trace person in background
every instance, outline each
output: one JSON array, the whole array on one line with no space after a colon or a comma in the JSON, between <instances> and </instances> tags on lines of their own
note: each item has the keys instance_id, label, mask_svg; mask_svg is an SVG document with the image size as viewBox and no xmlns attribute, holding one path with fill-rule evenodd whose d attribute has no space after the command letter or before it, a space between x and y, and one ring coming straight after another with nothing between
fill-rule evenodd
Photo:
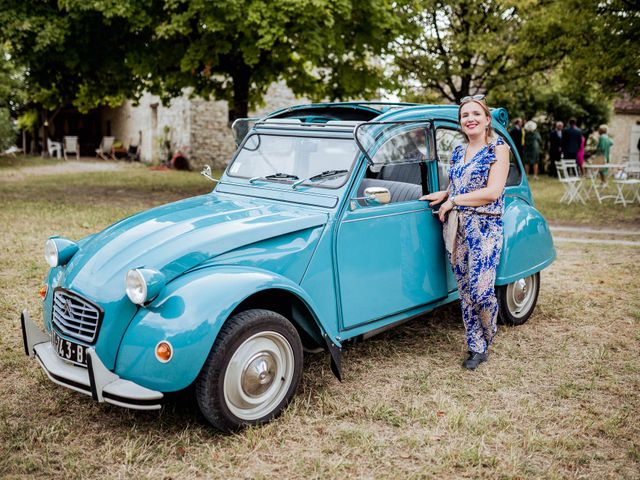
<instances>
[{"instance_id":1,"label":"person in background","mask_svg":"<svg viewBox=\"0 0 640 480\"><path fill-rule=\"evenodd\" d=\"M549 136L549 156L550 164L548 172L550 176L555 177L557 174L555 163L556 162L562 159L562 144L563 128L564 126L562 122L558 121L555 125Z\"/></svg>"},{"instance_id":2,"label":"person in background","mask_svg":"<svg viewBox=\"0 0 640 480\"><path fill-rule=\"evenodd\" d=\"M582 139L582 131L577 126L577 121L574 117L569 120L569 127L564 130L562 134L562 148L563 158L577 160L577 155Z\"/></svg>"},{"instance_id":3,"label":"person in background","mask_svg":"<svg viewBox=\"0 0 640 480\"><path fill-rule=\"evenodd\" d=\"M604 159L603 163L610 164L610 149L613 144L613 142L608 135L608 125L600 125L598 130L599 136L595 154L596 157L600 156ZM606 183L606 176L608 172L608 169L600 169L599 172L600 179L602 183Z\"/></svg>"},{"instance_id":4,"label":"person in background","mask_svg":"<svg viewBox=\"0 0 640 480\"><path fill-rule=\"evenodd\" d=\"M537 131L537 123L529 119L524 126L524 155L525 163L527 166L529 176L533 173L533 177L536 181L538 178L538 173L540 153L540 149L542 142L541 136Z\"/></svg>"},{"instance_id":5,"label":"person in background","mask_svg":"<svg viewBox=\"0 0 640 480\"><path fill-rule=\"evenodd\" d=\"M579 149L577 153L576 161L577 163L578 173L581 177L582 176L584 175L584 171L585 153L585 145L586 141L584 135L582 135L581 138L581 143Z\"/></svg>"},{"instance_id":6,"label":"person in background","mask_svg":"<svg viewBox=\"0 0 640 480\"><path fill-rule=\"evenodd\" d=\"M515 145L521 159L525 158L524 157L524 133L522 129L522 118L516 118L513 122L513 126L509 133Z\"/></svg>"}]
</instances>

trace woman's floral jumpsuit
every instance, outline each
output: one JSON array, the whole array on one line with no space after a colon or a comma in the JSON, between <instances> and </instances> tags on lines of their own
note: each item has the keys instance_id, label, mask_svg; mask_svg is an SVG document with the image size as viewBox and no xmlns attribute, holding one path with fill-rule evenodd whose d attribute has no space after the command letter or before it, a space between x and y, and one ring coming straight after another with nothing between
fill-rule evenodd
<instances>
[{"instance_id":1,"label":"woman's floral jumpsuit","mask_svg":"<svg viewBox=\"0 0 640 480\"><path fill-rule=\"evenodd\" d=\"M450 261L457 281L469 352L486 353L497 330L497 322L498 305L494 289L494 285L502 247L503 233L502 213L504 208L504 192L498 199L488 204L476 207L456 206L457 214L457 229L452 223L451 214L445 223L445 233L447 228L456 228L452 251L448 252ZM450 182L449 191L451 197L486 187L490 166L496 159L494 146L506 143L500 136L495 141L485 146L471 159L464 163L465 151L464 146L458 146L452 153L449 177Z\"/></svg>"}]
</instances>

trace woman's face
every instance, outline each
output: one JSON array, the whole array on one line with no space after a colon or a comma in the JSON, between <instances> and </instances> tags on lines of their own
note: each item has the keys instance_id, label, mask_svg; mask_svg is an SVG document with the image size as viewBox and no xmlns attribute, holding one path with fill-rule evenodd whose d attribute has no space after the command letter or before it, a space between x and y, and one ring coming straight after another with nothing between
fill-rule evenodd
<instances>
[{"instance_id":1,"label":"woman's face","mask_svg":"<svg viewBox=\"0 0 640 480\"><path fill-rule=\"evenodd\" d=\"M486 116L481 106L475 101L470 101L460 106L460 123L464 133L469 137L475 137L484 134L490 123L490 118Z\"/></svg>"}]
</instances>

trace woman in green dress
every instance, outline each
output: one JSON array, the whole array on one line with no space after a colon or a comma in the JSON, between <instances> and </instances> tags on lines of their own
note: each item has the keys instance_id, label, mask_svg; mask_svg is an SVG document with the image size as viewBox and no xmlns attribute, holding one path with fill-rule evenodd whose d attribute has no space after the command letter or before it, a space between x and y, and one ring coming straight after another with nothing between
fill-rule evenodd
<instances>
[{"instance_id":1,"label":"woman in green dress","mask_svg":"<svg viewBox=\"0 0 640 480\"><path fill-rule=\"evenodd\" d=\"M599 134L598 142L596 147L595 156L603 159L603 163L610 164L610 150L613 142L608 135L608 129L607 125L600 125L598 130ZM603 184L606 180L606 176L608 173L608 169L600 169L599 172L600 179Z\"/></svg>"},{"instance_id":2,"label":"woman in green dress","mask_svg":"<svg viewBox=\"0 0 640 480\"><path fill-rule=\"evenodd\" d=\"M538 180L538 168L540 156L540 150L542 142L540 134L536 131L537 127L536 121L528 120L524 126L524 156L525 164L528 165L528 174L533 173L534 179Z\"/></svg>"}]
</instances>

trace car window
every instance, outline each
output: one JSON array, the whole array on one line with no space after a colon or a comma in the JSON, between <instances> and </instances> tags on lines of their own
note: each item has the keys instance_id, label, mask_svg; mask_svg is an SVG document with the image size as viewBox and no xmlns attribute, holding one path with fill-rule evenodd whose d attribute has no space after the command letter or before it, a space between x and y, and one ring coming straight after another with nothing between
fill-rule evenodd
<instances>
[{"instance_id":1,"label":"car window","mask_svg":"<svg viewBox=\"0 0 640 480\"><path fill-rule=\"evenodd\" d=\"M244 144L227 170L228 175L235 177L249 178L262 177L268 180L292 183L298 180L308 179L326 172L334 171L339 173L308 183L321 187L337 188L345 183L352 168L358 152L358 148L353 139L301 136L269 135L256 133L251 135Z\"/></svg>"},{"instance_id":2,"label":"car window","mask_svg":"<svg viewBox=\"0 0 640 480\"><path fill-rule=\"evenodd\" d=\"M384 167L402 164L407 164L425 162L429 156L427 138L428 132L426 128L422 126L406 130L388 139L376 152L372 158L373 166L370 168L375 172L380 172Z\"/></svg>"},{"instance_id":3,"label":"car window","mask_svg":"<svg viewBox=\"0 0 640 480\"><path fill-rule=\"evenodd\" d=\"M456 146L464 144L464 138L461 132L457 129L440 127L436 129L436 150L438 165L439 189L443 190L447 188L449 183L449 168L451 156Z\"/></svg>"},{"instance_id":4,"label":"car window","mask_svg":"<svg viewBox=\"0 0 640 480\"><path fill-rule=\"evenodd\" d=\"M514 152L513 148L510 148L510 166L506 184L506 186L515 186L520 184L522 179L522 175L520 167L516 158L513 152Z\"/></svg>"},{"instance_id":5,"label":"car window","mask_svg":"<svg viewBox=\"0 0 640 480\"><path fill-rule=\"evenodd\" d=\"M363 197L365 188L374 187L380 187L388 189L391 196L391 203L395 203L415 200L427 192L426 161L432 157L429 147L429 130L423 125L404 128L400 133L390 136L373 155L366 176L362 181L358 189L358 197ZM367 205L365 201L361 201L360 205Z\"/></svg>"}]
</instances>

